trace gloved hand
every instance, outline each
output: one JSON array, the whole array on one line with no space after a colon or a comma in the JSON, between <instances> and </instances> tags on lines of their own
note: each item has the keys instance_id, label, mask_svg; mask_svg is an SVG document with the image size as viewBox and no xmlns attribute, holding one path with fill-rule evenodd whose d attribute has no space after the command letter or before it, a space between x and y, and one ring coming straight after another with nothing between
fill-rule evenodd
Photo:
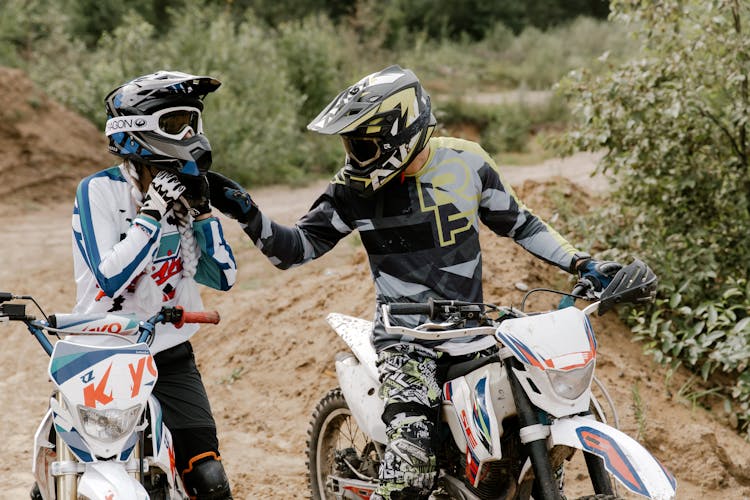
<instances>
[{"instance_id":1,"label":"gloved hand","mask_svg":"<svg viewBox=\"0 0 750 500\"><path fill-rule=\"evenodd\" d=\"M196 176L192 176L182 175L181 180L186 188L184 192L184 197L189 203L191 215L195 218L211 212L210 201L210 194L208 181L206 175Z\"/></svg>"},{"instance_id":2,"label":"gloved hand","mask_svg":"<svg viewBox=\"0 0 750 500\"><path fill-rule=\"evenodd\" d=\"M184 192L185 188L175 174L165 171L159 171L152 181L145 196L140 212L153 218L158 221L162 219L166 213L180 196Z\"/></svg>"},{"instance_id":3,"label":"gloved hand","mask_svg":"<svg viewBox=\"0 0 750 500\"><path fill-rule=\"evenodd\" d=\"M577 268L579 275L582 280L588 280L592 284L595 291L601 291L607 287L619 270L623 267L622 264L612 261L600 261L592 259L588 259L578 264Z\"/></svg>"},{"instance_id":4,"label":"gloved hand","mask_svg":"<svg viewBox=\"0 0 750 500\"><path fill-rule=\"evenodd\" d=\"M207 174L210 191L211 204L220 211L226 215L237 220L242 223L246 223L252 214L257 208L250 196L237 182L223 175L210 170Z\"/></svg>"}]
</instances>

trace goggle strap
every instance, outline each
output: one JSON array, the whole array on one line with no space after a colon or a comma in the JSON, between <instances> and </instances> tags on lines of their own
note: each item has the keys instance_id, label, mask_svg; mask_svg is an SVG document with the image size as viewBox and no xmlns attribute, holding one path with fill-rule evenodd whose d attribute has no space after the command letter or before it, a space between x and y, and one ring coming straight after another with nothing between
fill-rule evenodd
<instances>
[{"instance_id":1,"label":"goggle strap","mask_svg":"<svg viewBox=\"0 0 750 500\"><path fill-rule=\"evenodd\" d=\"M119 116L108 119L105 126L105 134L108 136L121 132L129 132L152 131L159 127L159 117L151 115L129 115L125 116Z\"/></svg>"}]
</instances>

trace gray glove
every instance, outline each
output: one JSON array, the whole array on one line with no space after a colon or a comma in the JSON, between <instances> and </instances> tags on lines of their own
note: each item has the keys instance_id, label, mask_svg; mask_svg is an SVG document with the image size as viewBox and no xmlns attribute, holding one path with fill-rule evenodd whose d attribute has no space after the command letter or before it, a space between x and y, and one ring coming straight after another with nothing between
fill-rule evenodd
<instances>
[{"instance_id":1,"label":"gray glove","mask_svg":"<svg viewBox=\"0 0 750 500\"><path fill-rule=\"evenodd\" d=\"M164 171L160 171L152 181L144 199L140 212L153 218L159 222L184 191L185 188L175 174Z\"/></svg>"}]
</instances>

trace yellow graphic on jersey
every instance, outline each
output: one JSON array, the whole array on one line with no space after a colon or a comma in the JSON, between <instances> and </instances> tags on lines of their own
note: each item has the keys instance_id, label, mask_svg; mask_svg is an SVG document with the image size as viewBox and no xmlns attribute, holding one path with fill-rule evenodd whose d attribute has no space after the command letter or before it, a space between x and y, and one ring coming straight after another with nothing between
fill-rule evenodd
<instances>
[{"instance_id":1,"label":"yellow graphic on jersey","mask_svg":"<svg viewBox=\"0 0 750 500\"><path fill-rule=\"evenodd\" d=\"M461 158L452 158L447 161L427 168L421 172L416 179L421 212L433 212L436 222L441 247L449 246L455 244L457 234L470 229L476 224L478 206L482 194L473 189L469 166ZM431 196L424 196L428 192ZM424 178L425 184L421 183ZM440 170L439 174L434 172Z\"/></svg>"}]
</instances>

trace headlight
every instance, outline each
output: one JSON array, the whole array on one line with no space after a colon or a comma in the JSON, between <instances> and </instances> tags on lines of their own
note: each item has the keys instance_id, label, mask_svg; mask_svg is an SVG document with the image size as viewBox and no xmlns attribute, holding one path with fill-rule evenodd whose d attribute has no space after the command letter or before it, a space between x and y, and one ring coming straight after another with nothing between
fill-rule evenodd
<instances>
[{"instance_id":1,"label":"headlight","mask_svg":"<svg viewBox=\"0 0 750 500\"><path fill-rule=\"evenodd\" d=\"M79 405L78 411L85 433L94 438L106 442L113 442L130 433L136 424L142 409L142 405L137 405L125 410L113 409L98 410Z\"/></svg>"},{"instance_id":2,"label":"headlight","mask_svg":"<svg viewBox=\"0 0 750 500\"><path fill-rule=\"evenodd\" d=\"M567 399L573 400L579 397L590 385L593 373L595 363L591 360L587 365L582 367L564 371L549 369L545 370L556 394Z\"/></svg>"}]
</instances>

